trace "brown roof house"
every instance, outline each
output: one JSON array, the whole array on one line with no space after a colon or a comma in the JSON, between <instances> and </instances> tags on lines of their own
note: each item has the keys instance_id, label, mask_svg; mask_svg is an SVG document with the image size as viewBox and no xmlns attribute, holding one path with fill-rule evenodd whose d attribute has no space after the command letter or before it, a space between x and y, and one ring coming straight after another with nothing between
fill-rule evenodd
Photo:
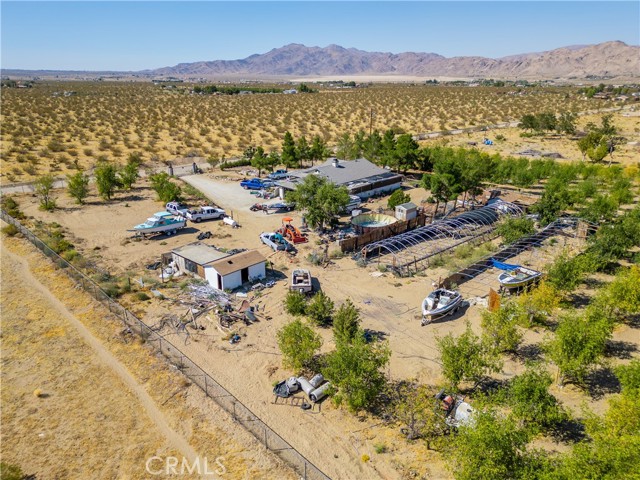
<instances>
[{"instance_id":1,"label":"brown roof house","mask_svg":"<svg viewBox=\"0 0 640 480\"><path fill-rule=\"evenodd\" d=\"M232 290L247 282L258 280L266 277L266 259L257 251L251 250L231 255L220 251L211 246L200 242L197 242L172 250L172 257L178 269L183 272L196 275L206 280L213 287L220 290Z\"/></svg>"}]
</instances>

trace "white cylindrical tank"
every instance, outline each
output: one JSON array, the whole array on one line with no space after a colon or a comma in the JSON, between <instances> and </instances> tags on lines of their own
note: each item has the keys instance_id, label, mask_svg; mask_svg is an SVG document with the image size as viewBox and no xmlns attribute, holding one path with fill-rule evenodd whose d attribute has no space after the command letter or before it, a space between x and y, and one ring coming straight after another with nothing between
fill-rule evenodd
<instances>
[{"instance_id":1,"label":"white cylindrical tank","mask_svg":"<svg viewBox=\"0 0 640 480\"><path fill-rule=\"evenodd\" d=\"M309 381L302 377L298 377L298 382L301 388L304 392L305 394L309 395L314 389L314 388L310 383Z\"/></svg>"},{"instance_id":2,"label":"white cylindrical tank","mask_svg":"<svg viewBox=\"0 0 640 480\"><path fill-rule=\"evenodd\" d=\"M313 376L309 382L314 388L314 389L319 387L324 381L324 376L320 373L319 373L314 376Z\"/></svg>"},{"instance_id":3,"label":"white cylindrical tank","mask_svg":"<svg viewBox=\"0 0 640 480\"><path fill-rule=\"evenodd\" d=\"M315 403L325 397L330 386L330 382L326 382L326 383L311 392L309 395L310 400Z\"/></svg>"}]
</instances>

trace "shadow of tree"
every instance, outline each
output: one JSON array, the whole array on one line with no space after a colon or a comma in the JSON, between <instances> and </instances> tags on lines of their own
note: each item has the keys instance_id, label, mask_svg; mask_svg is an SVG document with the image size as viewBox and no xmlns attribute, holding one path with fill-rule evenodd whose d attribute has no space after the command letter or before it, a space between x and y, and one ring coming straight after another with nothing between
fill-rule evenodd
<instances>
[{"instance_id":1,"label":"shadow of tree","mask_svg":"<svg viewBox=\"0 0 640 480\"><path fill-rule=\"evenodd\" d=\"M620 392L620 382L610 367L605 367L594 371L587 375L585 379L585 389L594 401L600 399L605 395Z\"/></svg>"},{"instance_id":2,"label":"shadow of tree","mask_svg":"<svg viewBox=\"0 0 640 480\"><path fill-rule=\"evenodd\" d=\"M606 345L605 352L605 356L609 357L613 357L623 359L628 359L632 358L634 352L638 352L638 346L635 344L630 342L622 341L609 340Z\"/></svg>"},{"instance_id":3,"label":"shadow of tree","mask_svg":"<svg viewBox=\"0 0 640 480\"><path fill-rule=\"evenodd\" d=\"M586 439L585 426L575 419L567 419L554 426L549 432L550 436L557 442L568 443L577 443Z\"/></svg>"}]
</instances>

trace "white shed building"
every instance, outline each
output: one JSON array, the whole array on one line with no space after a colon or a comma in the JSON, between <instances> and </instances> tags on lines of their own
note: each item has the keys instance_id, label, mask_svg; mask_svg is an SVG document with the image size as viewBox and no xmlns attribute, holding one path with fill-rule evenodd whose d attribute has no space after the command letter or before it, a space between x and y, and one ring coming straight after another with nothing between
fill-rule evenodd
<instances>
[{"instance_id":1,"label":"white shed building","mask_svg":"<svg viewBox=\"0 0 640 480\"><path fill-rule=\"evenodd\" d=\"M262 254L255 250L251 250L222 258L206 265L204 269L205 277L210 285L220 290L232 290L240 286L246 282L264 278L266 277L266 260Z\"/></svg>"}]
</instances>

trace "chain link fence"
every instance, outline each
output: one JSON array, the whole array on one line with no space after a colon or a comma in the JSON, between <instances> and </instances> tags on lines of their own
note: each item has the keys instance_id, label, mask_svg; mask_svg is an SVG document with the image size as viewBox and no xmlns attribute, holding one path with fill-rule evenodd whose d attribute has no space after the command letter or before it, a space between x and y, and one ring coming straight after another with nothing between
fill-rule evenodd
<instances>
[{"instance_id":1,"label":"chain link fence","mask_svg":"<svg viewBox=\"0 0 640 480\"><path fill-rule=\"evenodd\" d=\"M21 234L61 269L79 286L104 305L128 327L160 353L228 413L270 451L276 454L306 480L329 480L328 476L301 454L248 408L173 344L113 299L94 281L57 254L32 232L4 211L0 209L0 218L7 223L15 226Z\"/></svg>"}]
</instances>

